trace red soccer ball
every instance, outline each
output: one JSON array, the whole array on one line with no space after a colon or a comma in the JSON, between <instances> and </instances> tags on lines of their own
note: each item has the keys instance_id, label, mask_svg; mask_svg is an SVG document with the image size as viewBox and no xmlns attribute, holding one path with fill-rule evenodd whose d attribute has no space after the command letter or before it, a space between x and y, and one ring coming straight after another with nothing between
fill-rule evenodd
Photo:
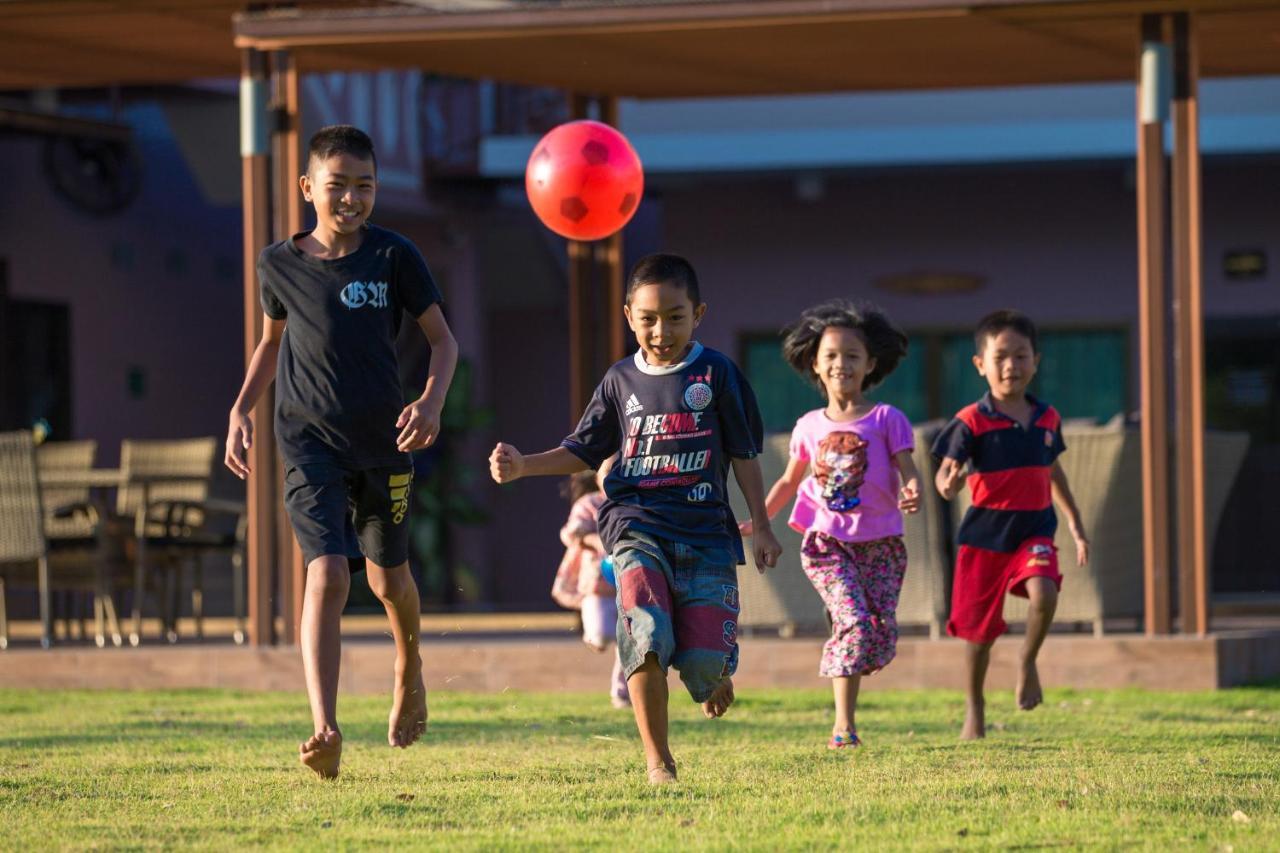
<instances>
[{"instance_id":1,"label":"red soccer ball","mask_svg":"<svg viewBox=\"0 0 1280 853\"><path fill-rule=\"evenodd\" d=\"M643 192L643 170L638 156L626 138L613 127L596 121L582 120L563 124L551 130L536 145L526 167L526 191L534 212L548 228L569 239L586 241L602 239L620 230L635 213Z\"/></svg>"}]
</instances>

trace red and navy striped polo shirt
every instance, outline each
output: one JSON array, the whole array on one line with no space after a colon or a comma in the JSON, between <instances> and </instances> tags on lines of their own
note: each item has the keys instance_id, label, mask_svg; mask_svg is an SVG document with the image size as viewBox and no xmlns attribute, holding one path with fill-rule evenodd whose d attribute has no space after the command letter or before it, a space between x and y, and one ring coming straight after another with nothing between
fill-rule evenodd
<instances>
[{"instance_id":1,"label":"red and navy striped polo shirt","mask_svg":"<svg viewBox=\"0 0 1280 853\"><path fill-rule=\"evenodd\" d=\"M1035 410L1029 428L996 410L989 391L981 400L962 409L940 433L932 446L932 455L938 459L949 457L960 463L971 463L967 483L973 501L958 530L958 544L1011 554L1030 537L1053 537L1057 524L1051 498L1051 469L1057 457L1065 450L1059 413L1052 407L1027 395Z\"/></svg>"}]
</instances>

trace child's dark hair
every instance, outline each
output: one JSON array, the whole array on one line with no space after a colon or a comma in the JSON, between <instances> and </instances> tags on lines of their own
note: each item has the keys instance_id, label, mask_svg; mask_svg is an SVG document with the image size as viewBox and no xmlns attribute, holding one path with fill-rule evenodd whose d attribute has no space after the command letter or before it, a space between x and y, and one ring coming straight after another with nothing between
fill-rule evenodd
<instances>
[{"instance_id":1,"label":"child's dark hair","mask_svg":"<svg viewBox=\"0 0 1280 853\"><path fill-rule=\"evenodd\" d=\"M864 377L862 390L866 390L880 383L892 372L907 353L908 337L894 326L885 314L868 306L860 306L844 300L834 300L806 309L796 323L784 330L783 357L798 373L813 382L825 396L825 388L813 368L824 331L830 327L850 328L856 332L868 350L869 357L875 361L875 367Z\"/></svg>"},{"instance_id":2,"label":"child's dark hair","mask_svg":"<svg viewBox=\"0 0 1280 853\"><path fill-rule=\"evenodd\" d=\"M626 292L626 303L629 305L636 290L645 285L666 283L686 291L692 303L695 307L701 304L700 291L697 276L691 263L686 259L678 255L658 253L648 255L640 259L633 268L629 277Z\"/></svg>"},{"instance_id":3,"label":"child's dark hair","mask_svg":"<svg viewBox=\"0 0 1280 853\"><path fill-rule=\"evenodd\" d=\"M375 172L377 167L372 139L363 131L353 125L330 125L320 129L310 139L308 151L308 171L312 162L316 160L322 161L334 155L347 154L361 160L373 161Z\"/></svg>"},{"instance_id":4,"label":"child's dark hair","mask_svg":"<svg viewBox=\"0 0 1280 853\"><path fill-rule=\"evenodd\" d=\"M585 495L598 491L599 487L596 478L596 471L588 470L574 473L566 477L561 487L561 495L572 504Z\"/></svg>"},{"instance_id":5,"label":"child's dark hair","mask_svg":"<svg viewBox=\"0 0 1280 853\"><path fill-rule=\"evenodd\" d=\"M1036 327L1030 318L1017 310L1009 309L1002 309L990 313L980 320L974 334L976 354L982 355L988 339L997 336L1005 330L1012 330L1028 339L1034 353L1038 352L1038 343Z\"/></svg>"}]
</instances>

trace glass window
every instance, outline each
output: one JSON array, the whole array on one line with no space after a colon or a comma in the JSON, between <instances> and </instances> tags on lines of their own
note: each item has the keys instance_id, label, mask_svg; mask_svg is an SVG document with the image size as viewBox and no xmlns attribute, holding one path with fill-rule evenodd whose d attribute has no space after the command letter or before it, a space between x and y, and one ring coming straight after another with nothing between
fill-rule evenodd
<instances>
[{"instance_id":1,"label":"glass window","mask_svg":"<svg viewBox=\"0 0 1280 853\"><path fill-rule=\"evenodd\" d=\"M1030 392L1052 403L1066 419L1089 418L1102 422L1128 409L1129 337L1124 329L1048 330L1040 331L1041 365ZM909 333L911 344L908 356L879 388L871 390L869 397L897 406L914 422L949 417L984 394L988 386L972 364L974 350L972 333L968 331ZM788 432L799 415L823 404L815 387L801 379L781 358L779 339L773 335L749 335L744 340L742 366L758 397L767 432Z\"/></svg>"}]
</instances>

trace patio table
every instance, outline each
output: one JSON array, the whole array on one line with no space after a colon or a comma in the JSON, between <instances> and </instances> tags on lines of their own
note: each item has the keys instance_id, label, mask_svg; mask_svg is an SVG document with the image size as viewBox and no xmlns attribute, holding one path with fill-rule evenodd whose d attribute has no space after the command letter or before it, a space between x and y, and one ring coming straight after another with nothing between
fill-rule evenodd
<instances>
[{"instance_id":1,"label":"patio table","mask_svg":"<svg viewBox=\"0 0 1280 853\"><path fill-rule=\"evenodd\" d=\"M53 486L82 486L96 489L127 486L137 486L141 491L141 500L135 516L135 532L136 545L134 567L134 595L132 611L132 627L129 637L130 645L137 647L141 641L142 604L144 590L147 543L146 529L147 513L151 503L150 490L153 485L162 483L205 482L205 478L171 474L143 474L134 472L126 476L121 468L93 468L81 470L62 470L41 472L39 476L41 484ZM214 510L242 510L243 506L233 501L205 500L200 504ZM118 636L114 638L116 646L122 644ZM105 644L99 639L99 645Z\"/></svg>"}]
</instances>

